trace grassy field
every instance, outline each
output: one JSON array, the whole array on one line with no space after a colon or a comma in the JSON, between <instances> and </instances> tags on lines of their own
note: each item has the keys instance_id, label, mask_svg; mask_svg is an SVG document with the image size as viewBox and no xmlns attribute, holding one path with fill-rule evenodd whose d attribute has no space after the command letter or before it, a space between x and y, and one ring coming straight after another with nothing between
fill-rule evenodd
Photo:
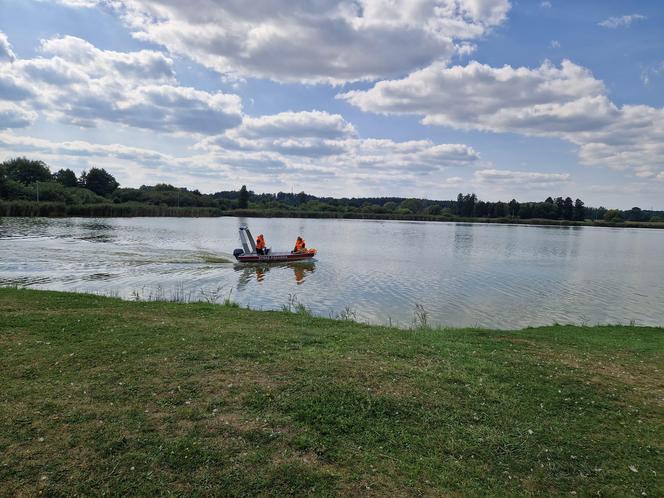
<instances>
[{"instance_id":1,"label":"grassy field","mask_svg":"<svg viewBox=\"0 0 664 498\"><path fill-rule=\"evenodd\" d=\"M98 495L319 495L458 496L552 494L586 496L664 496L664 329L625 327L549 327L512 332L477 330L399 330L280 312L261 312L208 304L140 303L86 295L0 288L0 495Z\"/></svg>"}]
</instances>

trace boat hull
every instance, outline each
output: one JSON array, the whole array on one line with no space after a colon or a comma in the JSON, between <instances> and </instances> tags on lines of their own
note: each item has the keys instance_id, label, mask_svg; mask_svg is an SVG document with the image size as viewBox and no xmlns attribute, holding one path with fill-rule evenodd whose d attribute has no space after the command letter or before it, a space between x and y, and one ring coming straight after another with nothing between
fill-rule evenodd
<instances>
[{"instance_id":1,"label":"boat hull","mask_svg":"<svg viewBox=\"0 0 664 498\"><path fill-rule=\"evenodd\" d=\"M298 261L305 261L310 260L315 256L316 252L315 250L309 250L309 251L297 253L270 253L266 255L261 255L253 253L251 254L243 254L236 256L236 257L239 262L255 263L274 263Z\"/></svg>"}]
</instances>

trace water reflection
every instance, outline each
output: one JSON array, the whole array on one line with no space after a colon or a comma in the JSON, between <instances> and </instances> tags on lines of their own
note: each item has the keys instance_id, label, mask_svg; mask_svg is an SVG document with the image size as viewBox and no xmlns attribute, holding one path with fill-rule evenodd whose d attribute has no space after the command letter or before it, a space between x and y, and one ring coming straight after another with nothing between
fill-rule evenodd
<instances>
[{"instance_id":1,"label":"water reflection","mask_svg":"<svg viewBox=\"0 0 664 498\"><path fill-rule=\"evenodd\" d=\"M473 224L462 223L455 225L454 240L454 249L456 253L467 254L471 252L473 245Z\"/></svg>"},{"instance_id":2,"label":"water reflection","mask_svg":"<svg viewBox=\"0 0 664 498\"><path fill-rule=\"evenodd\" d=\"M259 283L263 283L266 279L266 275L271 272L275 274L279 274L279 276L275 275L275 278L279 278L286 272L292 271L293 277L296 285L300 285L304 283L307 276L315 271L315 262L287 262L283 263L261 264L238 264L234 265L234 270L239 273L238 283L237 286L238 290L243 290L248 284L254 280Z\"/></svg>"}]
</instances>

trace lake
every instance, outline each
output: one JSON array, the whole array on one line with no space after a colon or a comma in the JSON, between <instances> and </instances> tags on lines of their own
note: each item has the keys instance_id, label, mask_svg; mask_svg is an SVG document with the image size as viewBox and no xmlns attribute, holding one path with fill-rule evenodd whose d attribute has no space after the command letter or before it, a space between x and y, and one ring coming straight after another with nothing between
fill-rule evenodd
<instances>
[{"instance_id":1,"label":"lake","mask_svg":"<svg viewBox=\"0 0 664 498\"><path fill-rule=\"evenodd\" d=\"M362 322L411 326L417 304L424 309L431 324L456 327L475 326L507 329L558 323L590 324L635 322L641 325L664 325L664 230L450 223L318 219L164 218L43 219L25 218L0 218L0 285L17 285L35 288L99 293L130 299L176 298L190 300L222 300L230 294L234 301L255 309L278 309L291 302L300 302L320 316L349 315ZM219 258L232 259L233 249L239 247L237 227L247 222L255 235L262 233L273 250L289 250L300 233L319 252L315 263L250 266L220 262Z\"/></svg>"}]
</instances>

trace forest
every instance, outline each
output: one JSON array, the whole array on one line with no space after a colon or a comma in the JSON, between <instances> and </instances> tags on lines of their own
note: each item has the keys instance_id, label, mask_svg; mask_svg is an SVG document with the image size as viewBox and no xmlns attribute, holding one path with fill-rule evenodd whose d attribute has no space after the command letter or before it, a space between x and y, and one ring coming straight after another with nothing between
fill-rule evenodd
<instances>
[{"instance_id":1,"label":"forest","mask_svg":"<svg viewBox=\"0 0 664 498\"><path fill-rule=\"evenodd\" d=\"M494 202L481 200L473 193L460 193L454 200L434 200L415 198L388 197L344 198L318 197L304 192L255 193L243 185L240 189L207 193L162 183L136 188L122 187L112 174L102 168L93 167L77 176L71 169L53 170L41 160L18 157L0 163L0 215L9 216L210 216L233 215L373 218L377 219L486 220L544 220L574 224L587 222L628 223L664 223L664 211L647 210L636 207L626 210L587 206L581 199L561 196L550 196L541 201L520 202L515 199Z\"/></svg>"}]
</instances>

